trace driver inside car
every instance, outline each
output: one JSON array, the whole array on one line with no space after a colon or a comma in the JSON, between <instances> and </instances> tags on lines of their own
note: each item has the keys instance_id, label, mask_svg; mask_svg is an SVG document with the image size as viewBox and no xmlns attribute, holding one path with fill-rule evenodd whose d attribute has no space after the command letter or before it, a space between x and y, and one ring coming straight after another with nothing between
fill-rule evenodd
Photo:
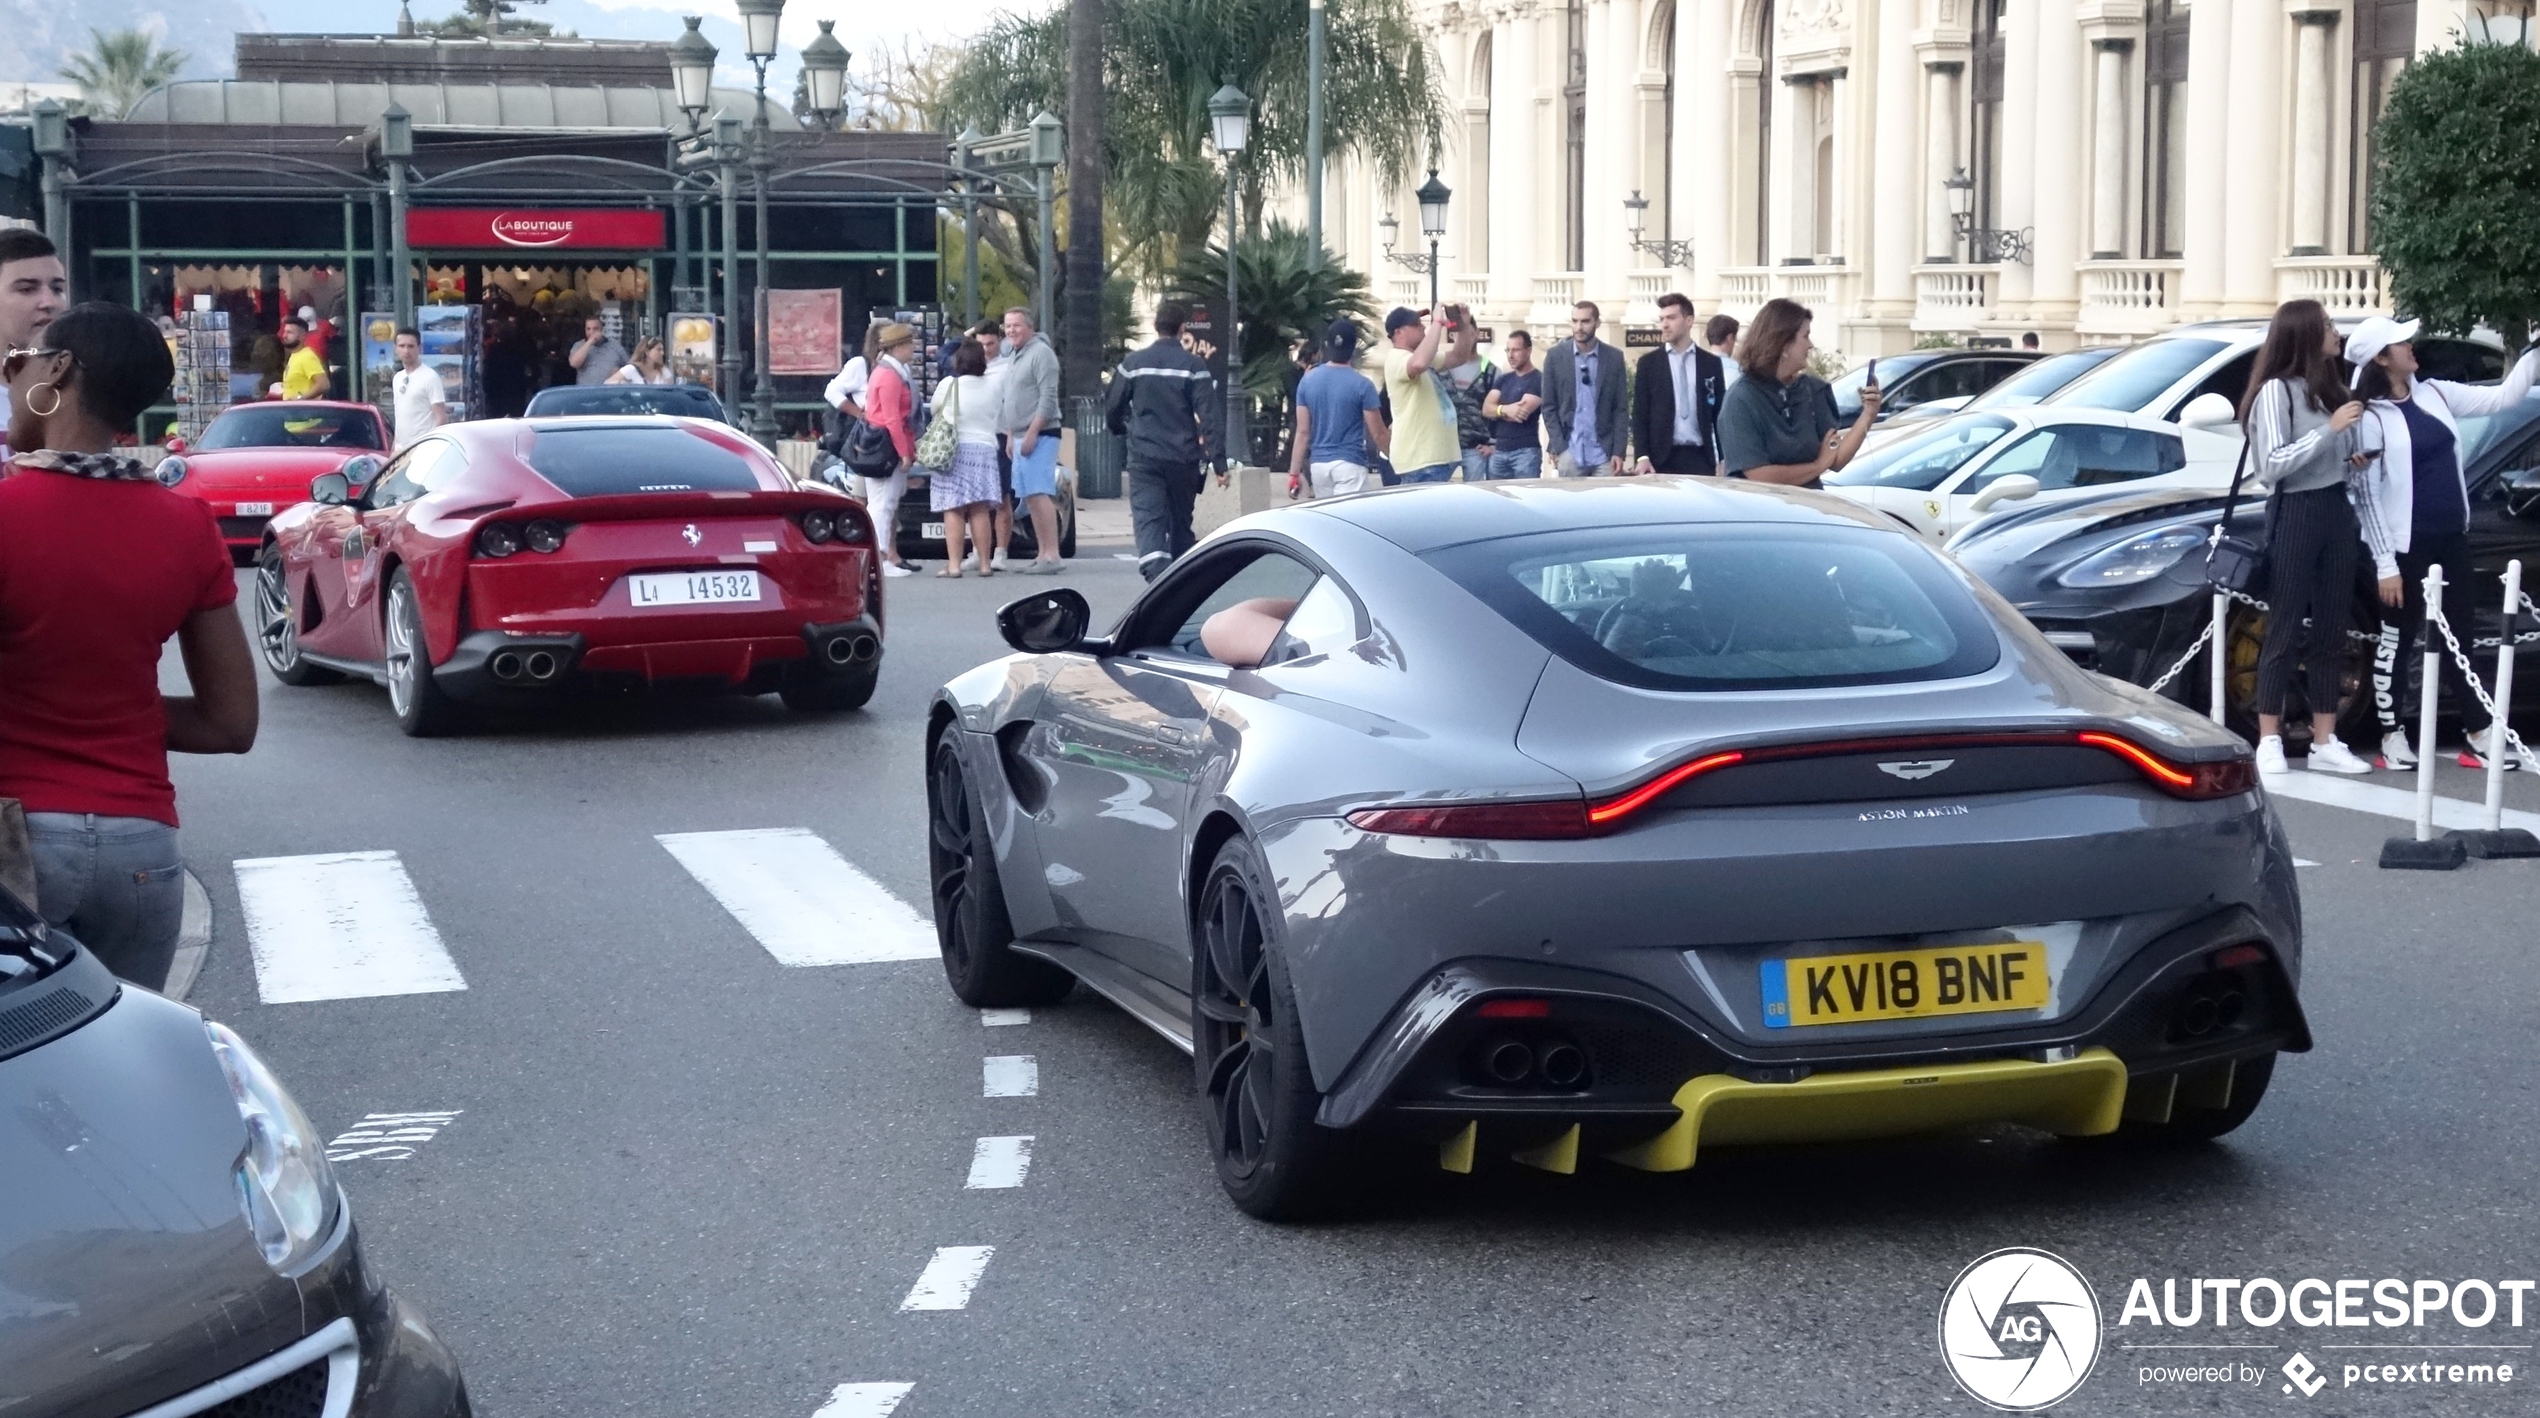
<instances>
[{"instance_id":1,"label":"driver inside car","mask_svg":"<svg viewBox=\"0 0 2540 1418\"><path fill-rule=\"evenodd\" d=\"M1300 602L1293 598L1258 597L1241 601L1211 615L1201 626L1201 645L1208 655L1231 668L1257 669L1266 659Z\"/></svg>"}]
</instances>

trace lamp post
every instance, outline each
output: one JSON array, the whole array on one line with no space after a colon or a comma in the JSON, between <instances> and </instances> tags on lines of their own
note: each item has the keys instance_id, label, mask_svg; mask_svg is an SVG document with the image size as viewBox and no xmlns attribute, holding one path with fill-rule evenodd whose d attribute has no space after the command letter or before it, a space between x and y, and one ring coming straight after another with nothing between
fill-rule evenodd
<instances>
[{"instance_id":1,"label":"lamp post","mask_svg":"<svg viewBox=\"0 0 2540 1418\"><path fill-rule=\"evenodd\" d=\"M1310 268L1319 270L1323 264L1323 100L1326 23L1325 0L1309 0L1308 57L1308 96L1305 168Z\"/></svg>"},{"instance_id":2,"label":"lamp post","mask_svg":"<svg viewBox=\"0 0 2540 1418\"><path fill-rule=\"evenodd\" d=\"M1207 102L1215 145L1225 161L1226 215L1227 302L1221 344L1226 351L1227 407L1222 467L1230 471L1239 442L1249 457L1248 419L1242 386L1237 310L1237 243L1239 220L1234 166L1248 139L1250 99L1230 83L1221 87Z\"/></svg>"},{"instance_id":3,"label":"lamp post","mask_svg":"<svg viewBox=\"0 0 2540 1418\"><path fill-rule=\"evenodd\" d=\"M1951 216L1962 245L1967 242L1971 231L1972 206L1974 182L1965 169L1961 166L1942 182ZM1973 260L1971 249L1966 259Z\"/></svg>"},{"instance_id":4,"label":"lamp post","mask_svg":"<svg viewBox=\"0 0 2540 1418\"><path fill-rule=\"evenodd\" d=\"M819 34L801 48L800 55L812 116L825 129L834 129L843 115L844 91L851 54L833 33L835 20L818 20Z\"/></svg>"},{"instance_id":5,"label":"lamp post","mask_svg":"<svg viewBox=\"0 0 2540 1418\"><path fill-rule=\"evenodd\" d=\"M1963 167L1942 182L1959 237L1967 248L1967 259L1971 264L2030 263L2033 229L2012 230L1983 228L1977 225L1973 204L1975 183Z\"/></svg>"},{"instance_id":6,"label":"lamp post","mask_svg":"<svg viewBox=\"0 0 2540 1418\"><path fill-rule=\"evenodd\" d=\"M1439 241L1444 231L1451 192L1438 178L1436 170L1431 169L1425 182L1414 194L1419 210L1420 227L1430 246L1427 254L1400 254L1395 249L1400 229L1400 222L1388 211L1378 223L1384 232L1383 246L1386 259L1417 274L1430 276L1430 307L1434 312L1439 302Z\"/></svg>"},{"instance_id":7,"label":"lamp post","mask_svg":"<svg viewBox=\"0 0 2540 1418\"><path fill-rule=\"evenodd\" d=\"M972 125L956 137L953 147L954 166L962 170L961 182L964 232L964 339L968 338L970 329L978 324L982 314L979 287L978 241L976 180L969 175L975 148L983 137Z\"/></svg>"},{"instance_id":8,"label":"lamp post","mask_svg":"<svg viewBox=\"0 0 2540 1418\"><path fill-rule=\"evenodd\" d=\"M379 152L387 171L390 209L390 282L392 311L396 325L401 328L413 324L413 297L407 227L408 214L407 163L414 154L411 113L393 101L381 114Z\"/></svg>"},{"instance_id":9,"label":"lamp post","mask_svg":"<svg viewBox=\"0 0 2540 1418\"><path fill-rule=\"evenodd\" d=\"M62 179L69 166L70 144L67 109L57 101L47 97L32 108L32 149L42 161L41 190L46 234L60 251L66 268L73 266L68 203Z\"/></svg>"},{"instance_id":10,"label":"lamp post","mask_svg":"<svg viewBox=\"0 0 2540 1418\"><path fill-rule=\"evenodd\" d=\"M1054 265L1054 171L1064 160L1064 135L1060 119L1043 109L1030 120L1029 159L1035 171L1035 189L1038 212L1038 262L1039 288L1036 294L1037 324L1042 331L1050 331L1056 314L1051 290Z\"/></svg>"},{"instance_id":11,"label":"lamp post","mask_svg":"<svg viewBox=\"0 0 2540 1418\"><path fill-rule=\"evenodd\" d=\"M706 151L716 165L720 203L723 276L718 364L718 395L730 406L737 405L741 368L738 338L737 214L735 164L740 154L741 121L728 113L715 114ZM689 119L691 136L705 137L702 122L712 103L712 79L719 51L700 33L701 17L685 17L686 31L669 47L675 100Z\"/></svg>"},{"instance_id":12,"label":"lamp post","mask_svg":"<svg viewBox=\"0 0 2540 1418\"><path fill-rule=\"evenodd\" d=\"M748 161L753 175L755 214L755 283L753 295L753 338L755 361L750 433L760 442L772 448L777 436L774 388L769 370L770 346L767 315L770 268L769 176L773 167L766 84L767 68L778 53L778 28L785 0L738 0L737 8L744 27L746 54L754 69L755 110Z\"/></svg>"},{"instance_id":13,"label":"lamp post","mask_svg":"<svg viewBox=\"0 0 2540 1418\"><path fill-rule=\"evenodd\" d=\"M1681 267L1690 265L1693 243L1688 239L1661 238L1654 240L1644 239L1646 215L1652 203L1634 188L1631 195L1625 201L1631 249L1649 252L1665 267Z\"/></svg>"}]
</instances>

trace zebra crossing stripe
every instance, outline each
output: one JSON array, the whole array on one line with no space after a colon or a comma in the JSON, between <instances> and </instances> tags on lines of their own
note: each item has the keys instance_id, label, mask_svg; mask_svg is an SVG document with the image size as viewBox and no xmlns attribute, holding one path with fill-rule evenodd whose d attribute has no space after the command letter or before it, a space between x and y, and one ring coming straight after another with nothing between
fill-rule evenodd
<instances>
[{"instance_id":1,"label":"zebra crossing stripe","mask_svg":"<svg viewBox=\"0 0 2540 1418\"><path fill-rule=\"evenodd\" d=\"M271 1004L458 991L468 988L395 851L366 851L238 860L233 865L262 1001Z\"/></svg>"},{"instance_id":2,"label":"zebra crossing stripe","mask_svg":"<svg viewBox=\"0 0 2540 1418\"><path fill-rule=\"evenodd\" d=\"M914 1389L914 1383L845 1383L836 1386L827 1402L813 1413L812 1418L890 1418L902 1401Z\"/></svg>"},{"instance_id":3,"label":"zebra crossing stripe","mask_svg":"<svg viewBox=\"0 0 2540 1418\"><path fill-rule=\"evenodd\" d=\"M808 830L790 828L657 835L657 839L782 966L816 966L933 959L939 954L932 927L918 913Z\"/></svg>"}]
</instances>

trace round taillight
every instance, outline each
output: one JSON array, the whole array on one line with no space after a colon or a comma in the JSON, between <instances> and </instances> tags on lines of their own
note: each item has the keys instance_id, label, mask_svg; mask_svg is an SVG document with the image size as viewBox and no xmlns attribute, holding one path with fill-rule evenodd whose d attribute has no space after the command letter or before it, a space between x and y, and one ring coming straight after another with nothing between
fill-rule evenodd
<instances>
[{"instance_id":1,"label":"round taillight","mask_svg":"<svg viewBox=\"0 0 2540 1418\"><path fill-rule=\"evenodd\" d=\"M802 529L807 539L816 544L828 543L836 535L836 520L833 514L826 511L814 510L803 514L801 520Z\"/></svg>"},{"instance_id":2,"label":"round taillight","mask_svg":"<svg viewBox=\"0 0 2540 1418\"><path fill-rule=\"evenodd\" d=\"M525 541L529 548L540 553L552 553L559 550L565 538L566 530L562 523L550 520L540 520L529 523L525 530Z\"/></svg>"},{"instance_id":3,"label":"round taillight","mask_svg":"<svg viewBox=\"0 0 2540 1418\"><path fill-rule=\"evenodd\" d=\"M504 558L519 552L523 545L519 531L508 524L492 523L482 528L476 536L475 547L479 554L491 558Z\"/></svg>"}]
</instances>

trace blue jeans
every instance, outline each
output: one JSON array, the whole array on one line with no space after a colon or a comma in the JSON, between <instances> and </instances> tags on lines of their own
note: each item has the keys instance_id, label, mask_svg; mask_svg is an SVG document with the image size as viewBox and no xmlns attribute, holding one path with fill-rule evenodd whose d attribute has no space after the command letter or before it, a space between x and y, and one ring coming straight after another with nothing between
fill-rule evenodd
<instances>
[{"instance_id":1,"label":"blue jeans","mask_svg":"<svg viewBox=\"0 0 2540 1418\"><path fill-rule=\"evenodd\" d=\"M26 817L36 873L39 908L47 924L67 931L119 977L154 990L165 986L181 932L184 889L174 827L148 819L60 813L28 813Z\"/></svg>"},{"instance_id":2,"label":"blue jeans","mask_svg":"<svg viewBox=\"0 0 2540 1418\"><path fill-rule=\"evenodd\" d=\"M1543 453L1540 447L1503 448L1491 455L1485 475L1488 479L1540 479Z\"/></svg>"},{"instance_id":3,"label":"blue jeans","mask_svg":"<svg viewBox=\"0 0 2540 1418\"><path fill-rule=\"evenodd\" d=\"M1402 483L1444 483L1450 481L1459 464L1455 463L1445 463L1417 469L1402 471L1399 478Z\"/></svg>"},{"instance_id":4,"label":"blue jeans","mask_svg":"<svg viewBox=\"0 0 2540 1418\"><path fill-rule=\"evenodd\" d=\"M1464 481L1470 483L1487 479L1490 455L1479 448L1465 448L1461 455L1461 466Z\"/></svg>"}]
</instances>

